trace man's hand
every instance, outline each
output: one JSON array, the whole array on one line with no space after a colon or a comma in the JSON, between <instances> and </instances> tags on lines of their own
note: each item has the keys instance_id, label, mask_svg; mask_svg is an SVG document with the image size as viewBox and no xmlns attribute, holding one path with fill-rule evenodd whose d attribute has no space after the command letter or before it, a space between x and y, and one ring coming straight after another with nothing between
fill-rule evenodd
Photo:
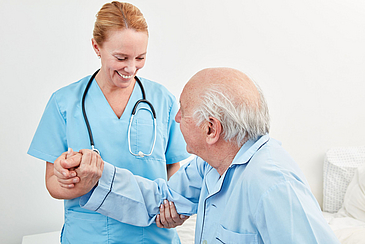
<instances>
[{"instance_id":1,"label":"man's hand","mask_svg":"<svg viewBox=\"0 0 365 244\"><path fill-rule=\"evenodd\" d=\"M174 228L183 224L189 217L190 216L181 215L177 213L174 203L167 200L164 200L164 204L161 204L160 209L160 213L156 218L156 225L160 228Z\"/></svg>"},{"instance_id":2,"label":"man's hand","mask_svg":"<svg viewBox=\"0 0 365 244\"><path fill-rule=\"evenodd\" d=\"M81 188L81 191L85 194L89 192L94 186L96 186L100 178L101 178L104 167L104 162L101 158L99 154L91 150L84 149L79 151L82 156L81 162L75 170L80 181L77 185ZM78 158L72 157L66 160L65 166L72 167L76 165L75 160Z\"/></svg>"}]
</instances>

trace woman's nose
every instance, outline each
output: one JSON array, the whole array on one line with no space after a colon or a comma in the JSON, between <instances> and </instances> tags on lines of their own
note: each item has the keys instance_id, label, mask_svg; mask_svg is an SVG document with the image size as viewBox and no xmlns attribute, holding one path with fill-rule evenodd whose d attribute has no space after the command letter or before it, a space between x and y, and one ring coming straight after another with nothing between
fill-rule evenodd
<instances>
[{"instance_id":1,"label":"woman's nose","mask_svg":"<svg viewBox=\"0 0 365 244\"><path fill-rule=\"evenodd\" d=\"M134 61L129 61L124 69L127 73L132 74L134 74L136 71L136 65Z\"/></svg>"}]
</instances>

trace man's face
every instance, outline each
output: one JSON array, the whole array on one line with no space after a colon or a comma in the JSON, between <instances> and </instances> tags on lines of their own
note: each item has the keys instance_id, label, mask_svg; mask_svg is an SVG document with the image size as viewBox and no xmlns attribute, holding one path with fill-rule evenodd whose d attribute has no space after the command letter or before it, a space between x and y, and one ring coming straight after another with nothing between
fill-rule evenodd
<instances>
[{"instance_id":1,"label":"man's face","mask_svg":"<svg viewBox=\"0 0 365 244\"><path fill-rule=\"evenodd\" d=\"M180 129L187 144L186 148L189 153L197 155L201 157L202 151L205 145L204 131L201 125L197 127L196 122L192 116L193 112L194 105L196 105L196 100L191 96L191 92L189 92L189 89L184 89L181 95L180 102L180 108L175 118L176 122L180 124Z\"/></svg>"}]
</instances>

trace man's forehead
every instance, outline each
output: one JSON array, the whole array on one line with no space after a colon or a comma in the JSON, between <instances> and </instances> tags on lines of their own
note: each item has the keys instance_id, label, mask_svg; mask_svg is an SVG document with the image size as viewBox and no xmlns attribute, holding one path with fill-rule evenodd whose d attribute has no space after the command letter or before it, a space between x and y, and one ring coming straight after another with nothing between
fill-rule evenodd
<instances>
[{"instance_id":1,"label":"man's forehead","mask_svg":"<svg viewBox=\"0 0 365 244\"><path fill-rule=\"evenodd\" d=\"M196 99L190 90L191 89L186 89L184 88L183 92L181 94L179 102L180 104L180 108L186 110L187 110L191 109L193 105L196 101Z\"/></svg>"},{"instance_id":2,"label":"man's forehead","mask_svg":"<svg viewBox=\"0 0 365 244\"><path fill-rule=\"evenodd\" d=\"M182 108L186 106L186 101L185 103L186 99L184 95L184 93L182 93L179 100L180 107Z\"/></svg>"}]
</instances>

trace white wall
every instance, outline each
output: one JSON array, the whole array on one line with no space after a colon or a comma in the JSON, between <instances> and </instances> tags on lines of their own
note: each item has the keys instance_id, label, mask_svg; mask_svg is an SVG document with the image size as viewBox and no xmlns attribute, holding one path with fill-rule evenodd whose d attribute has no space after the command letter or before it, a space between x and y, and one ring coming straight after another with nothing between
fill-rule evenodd
<instances>
[{"instance_id":1,"label":"white wall","mask_svg":"<svg viewBox=\"0 0 365 244\"><path fill-rule=\"evenodd\" d=\"M267 98L272 118L271 135L282 141L283 145L300 165L306 176L318 201L322 203L322 165L324 154L330 147L364 145L365 127L365 68L365 5L363 0L275 0L246 0L224 1L213 0L157 1L140 0L132 2L142 10L150 26L150 41L146 66L140 74L163 84L178 97L186 81L200 69L213 66L230 66L246 72L260 84ZM100 0L56 1L44 0L28 1L24 0L12 1L0 0L0 95L1 109L0 132L1 191L0 212L0 243L20 243L23 235L59 230L63 221L62 201L51 199L44 186L44 175L45 163L26 154L32 138L49 97L57 89L92 73L98 68L99 62L91 47L90 41L95 15L104 2Z\"/></svg>"}]
</instances>

